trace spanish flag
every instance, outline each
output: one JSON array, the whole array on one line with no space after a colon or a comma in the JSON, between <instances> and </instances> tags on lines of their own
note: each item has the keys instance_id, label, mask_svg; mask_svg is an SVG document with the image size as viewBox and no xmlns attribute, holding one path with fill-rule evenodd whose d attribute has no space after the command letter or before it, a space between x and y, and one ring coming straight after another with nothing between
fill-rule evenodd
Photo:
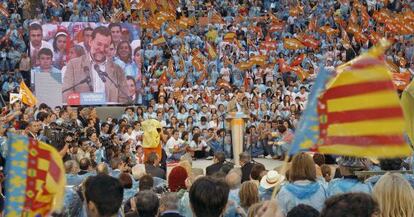
<instances>
[{"instance_id":1,"label":"spanish flag","mask_svg":"<svg viewBox=\"0 0 414 217\"><path fill-rule=\"evenodd\" d=\"M62 210L66 182L64 166L61 157L55 148L42 142L23 136L11 135L8 144L8 150L6 166L5 170L7 174L6 185L6 189L5 216L25 216L29 217L42 216L47 216L54 211L58 212Z\"/></svg>"},{"instance_id":2,"label":"spanish flag","mask_svg":"<svg viewBox=\"0 0 414 217\"><path fill-rule=\"evenodd\" d=\"M20 86L20 93L19 93L21 97L22 102L27 105L31 107L36 105L37 103L37 99L26 85L23 81L21 81Z\"/></svg>"},{"instance_id":3,"label":"spanish flag","mask_svg":"<svg viewBox=\"0 0 414 217\"><path fill-rule=\"evenodd\" d=\"M233 42L236 37L237 37L236 33L232 32L228 32L230 33L226 33L223 37L223 40L227 42Z\"/></svg>"},{"instance_id":4,"label":"spanish flag","mask_svg":"<svg viewBox=\"0 0 414 217\"><path fill-rule=\"evenodd\" d=\"M250 58L250 62L254 64L262 66L266 64L267 56L263 55L254 55L256 56L251 56Z\"/></svg>"},{"instance_id":5,"label":"spanish flag","mask_svg":"<svg viewBox=\"0 0 414 217\"><path fill-rule=\"evenodd\" d=\"M405 128L404 117L396 91L393 86L391 74L384 61L384 52L391 45L387 40L381 40L379 44L364 54L337 68L337 75L326 84L326 89L322 89L318 95L310 97L308 106L297 130L296 135L301 135L294 140L290 154L294 154L299 150L309 150L322 153L348 156L388 158L410 156L412 151L405 141L403 135ZM310 114L307 110L311 110Z\"/></svg>"},{"instance_id":6,"label":"spanish flag","mask_svg":"<svg viewBox=\"0 0 414 217\"><path fill-rule=\"evenodd\" d=\"M162 36L158 38L153 41L153 45L155 46L162 45L166 43L166 39Z\"/></svg>"},{"instance_id":7,"label":"spanish flag","mask_svg":"<svg viewBox=\"0 0 414 217\"><path fill-rule=\"evenodd\" d=\"M204 60L200 58L196 57L198 56L193 56L192 61L191 61L193 66L195 67L197 71L201 71L205 70L204 64Z\"/></svg>"},{"instance_id":8,"label":"spanish flag","mask_svg":"<svg viewBox=\"0 0 414 217\"><path fill-rule=\"evenodd\" d=\"M238 63L236 66L238 68L243 71L248 69L252 68L254 64L249 60L247 61Z\"/></svg>"},{"instance_id":9,"label":"spanish flag","mask_svg":"<svg viewBox=\"0 0 414 217\"><path fill-rule=\"evenodd\" d=\"M208 54L209 59L214 60L212 59L216 59L218 55L217 55L215 47L208 42L207 41L205 47Z\"/></svg>"}]
</instances>

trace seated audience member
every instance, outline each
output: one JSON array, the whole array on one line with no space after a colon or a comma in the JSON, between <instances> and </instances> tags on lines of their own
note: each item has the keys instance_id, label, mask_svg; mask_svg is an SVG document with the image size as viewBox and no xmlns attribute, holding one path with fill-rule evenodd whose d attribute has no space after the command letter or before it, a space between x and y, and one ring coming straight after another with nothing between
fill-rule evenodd
<instances>
[{"instance_id":1,"label":"seated audience member","mask_svg":"<svg viewBox=\"0 0 414 217\"><path fill-rule=\"evenodd\" d=\"M361 192L370 194L372 190L372 185L363 183L355 174L356 171L361 171L366 169L365 159L352 157L340 157L338 160L339 168L340 172L343 177L334 179L330 182L327 190L328 196L331 196L342 193L357 192Z\"/></svg>"},{"instance_id":2,"label":"seated audience member","mask_svg":"<svg viewBox=\"0 0 414 217\"><path fill-rule=\"evenodd\" d=\"M85 183L85 192L84 194L86 202L86 209L88 217L103 217L112 216L118 213L122 203L123 195L123 188L121 184L117 179L107 175L99 175L95 176L92 176L87 179Z\"/></svg>"},{"instance_id":3,"label":"seated audience member","mask_svg":"<svg viewBox=\"0 0 414 217\"><path fill-rule=\"evenodd\" d=\"M203 177L196 180L192 185L189 193L190 203L194 216L201 217L220 217L223 213L225 209L228 200L229 188L224 181L214 179L210 177Z\"/></svg>"},{"instance_id":4,"label":"seated audience member","mask_svg":"<svg viewBox=\"0 0 414 217\"><path fill-rule=\"evenodd\" d=\"M225 158L225 154L222 152L216 152L214 155L213 162L214 163L206 168L206 175L209 176L213 175L215 173L219 172L223 165L226 159Z\"/></svg>"},{"instance_id":5,"label":"seated audience member","mask_svg":"<svg viewBox=\"0 0 414 217\"><path fill-rule=\"evenodd\" d=\"M381 170L386 171L392 171L405 170L403 166L403 160L399 158L395 158L397 159L381 159L380 162L380 166ZM371 184L371 186L375 186L375 185L382 176L378 175L368 178L365 182ZM402 175L410 184L414 189L414 175L410 174L402 174Z\"/></svg>"},{"instance_id":6,"label":"seated audience member","mask_svg":"<svg viewBox=\"0 0 414 217\"><path fill-rule=\"evenodd\" d=\"M400 174L396 173L387 173L382 176L376 184L373 189L372 195L374 199L378 202L381 213L381 217L395 217L414 216L414 190L404 176Z\"/></svg>"},{"instance_id":7,"label":"seated audience member","mask_svg":"<svg viewBox=\"0 0 414 217\"><path fill-rule=\"evenodd\" d=\"M178 208L178 204L179 200L177 193L170 192L166 192L168 193L163 194L160 199L159 214L160 217L183 217L183 216L179 214Z\"/></svg>"},{"instance_id":8,"label":"seated audience member","mask_svg":"<svg viewBox=\"0 0 414 217\"><path fill-rule=\"evenodd\" d=\"M154 152L151 152L153 153L149 154L145 167L146 173L151 175L151 176L160 178L165 180L166 179L166 175L164 170L159 167L159 164L160 160L158 154Z\"/></svg>"},{"instance_id":9,"label":"seated audience member","mask_svg":"<svg viewBox=\"0 0 414 217\"><path fill-rule=\"evenodd\" d=\"M174 129L173 134L168 140L166 144L166 151L168 156L169 154L169 160L173 161L177 161L180 160L181 156L183 156L186 152L187 146L184 145L184 141L179 138L179 131Z\"/></svg>"},{"instance_id":10,"label":"seated audience member","mask_svg":"<svg viewBox=\"0 0 414 217\"><path fill-rule=\"evenodd\" d=\"M304 204L309 205L318 210L322 210L323 204L327 197L326 190L323 185L316 181L316 171L314 162L311 156L305 153L299 153L293 157L292 163L291 167L289 171L289 179L290 183L286 184L281 187L280 191L277 196L277 200L280 208L285 216L291 209L300 204Z\"/></svg>"},{"instance_id":11,"label":"seated audience member","mask_svg":"<svg viewBox=\"0 0 414 217\"><path fill-rule=\"evenodd\" d=\"M346 193L344 194L339 194L329 198L325 203L324 209L322 211L320 217L338 217L345 216L366 217L381 217L380 212L381 214L380 208L378 204L369 194L363 193Z\"/></svg>"},{"instance_id":12,"label":"seated audience member","mask_svg":"<svg viewBox=\"0 0 414 217\"><path fill-rule=\"evenodd\" d=\"M320 213L314 208L308 205L302 204L300 204L292 209L288 212L286 217L319 217Z\"/></svg>"}]
</instances>

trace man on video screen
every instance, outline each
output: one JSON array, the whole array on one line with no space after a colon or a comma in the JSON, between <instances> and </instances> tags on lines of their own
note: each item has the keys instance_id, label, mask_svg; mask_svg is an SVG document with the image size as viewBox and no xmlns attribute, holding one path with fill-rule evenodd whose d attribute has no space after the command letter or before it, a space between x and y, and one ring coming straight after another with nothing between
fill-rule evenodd
<instances>
[{"instance_id":1,"label":"man on video screen","mask_svg":"<svg viewBox=\"0 0 414 217\"><path fill-rule=\"evenodd\" d=\"M121 68L110 59L107 59L106 51L110 46L112 42L111 32L107 27L101 26L94 29L91 37L89 41L90 52L88 52L84 55L69 61L63 80L63 102L66 102L69 95L73 93L105 93L107 103L127 103L129 100L126 78Z\"/></svg>"}]
</instances>

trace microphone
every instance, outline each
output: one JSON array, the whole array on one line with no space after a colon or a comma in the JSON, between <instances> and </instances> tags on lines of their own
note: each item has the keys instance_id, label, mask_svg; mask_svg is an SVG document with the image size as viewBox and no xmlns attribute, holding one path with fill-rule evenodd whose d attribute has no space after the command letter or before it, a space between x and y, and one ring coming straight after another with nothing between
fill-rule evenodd
<instances>
[{"instance_id":1,"label":"microphone","mask_svg":"<svg viewBox=\"0 0 414 217\"><path fill-rule=\"evenodd\" d=\"M88 66L85 66L83 67L84 73L88 76L84 79L85 81L88 85L91 92L93 92L93 88L91 84L90 70Z\"/></svg>"},{"instance_id":2,"label":"microphone","mask_svg":"<svg viewBox=\"0 0 414 217\"><path fill-rule=\"evenodd\" d=\"M104 83L106 82L105 73L103 72L102 71L96 63L94 66L94 68L98 74L98 75L100 78Z\"/></svg>"}]
</instances>

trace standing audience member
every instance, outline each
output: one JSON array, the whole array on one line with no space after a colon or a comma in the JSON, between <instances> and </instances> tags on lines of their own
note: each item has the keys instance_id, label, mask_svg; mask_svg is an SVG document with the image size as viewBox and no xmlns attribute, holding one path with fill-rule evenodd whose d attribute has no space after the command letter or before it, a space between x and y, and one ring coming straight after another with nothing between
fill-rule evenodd
<instances>
[{"instance_id":1,"label":"standing audience member","mask_svg":"<svg viewBox=\"0 0 414 217\"><path fill-rule=\"evenodd\" d=\"M288 212L286 217L319 217L320 213L314 208L308 205L302 204L300 204L292 209Z\"/></svg>"},{"instance_id":2,"label":"standing audience member","mask_svg":"<svg viewBox=\"0 0 414 217\"><path fill-rule=\"evenodd\" d=\"M254 181L247 181L242 184L240 188L239 194L240 200L240 209L238 209L238 211L242 216L246 216L248 212L248 209L254 204L259 202L260 201L259 197L259 193L257 185Z\"/></svg>"},{"instance_id":3,"label":"standing audience member","mask_svg":"<svg viewBox=\"0 0 414 217\"><path fill-rule=\"evenodd\" d=\"M293 158L291 167L289 171L289 179L290 183L282 186L277 196L277 200L280 207L285 216L291 209L300 204L305 204L311 206L319 211L323 209L323 204L327 197L327 193L325 188L323 185L316 181L316 173L315 164L311 156L305 153L299 153L293 157Z\"/></svg>"},{"instance_id":4,"label":"standing audience member","mask_svg":"<svg viewBox=\"0 0 414 217\"><path fill-rule=\"evenodd\" d=\"M380 217L381 210L377 202L369 195L365 193L346 193L344 194L340 194L332 197L326 200L324 208L321 213L320 217L336 217L344 216L367 217Z\"/></svg>"},{"instance_id":5,"label":"standing audience member","mask_svg":"<svg viewBox=\"0 0 414 217\"><path fill-rule=\"evenodd\" d=\"M196 180L192 185L190 189L189 195L191 208L193 213L196 217L220 217L223 213L225 209L228 200L229 188L226 183L220 180L214 179L210 177L203 177Z\"/></svg>"},{"instance_id":6,"label":"standing audience member","mask_svg":"<svg viewBox=\"0 0 414 217\"><path fill-rule=\"evenodd\" d=\"M414 191L409 183L401 174L395 173L387 173L381 177L374 187L372 194L374 199L378 202L381 213L380 217L399 217L414 216Z\"/></svg>"},{"instance_id":7,"label":"standing audience member","mask_svg":"<svg viewBox=\"0 0 414 217\"><path fill-rule=\"evenodd\" d=\"M170 192L172 193L166 193L162 195L160 199L159 216L162 217L183 217L183 216L179 214L178 207L178 195L175 193Z\"/></svg>"},{"instance_id":8,"label":"standing audience member","mask_svg":"<svg viewBox=\"0 0 414 217\"><path fill-rule=\"evenodd\" d=\"M85 193L84 193L86 204L86 210L88 217L103 217L112 216L118 213L122 203L123 195L123 188L121 184L117 179L107 175L96 175L98 176L93 176L87 179L85 183Z\"/></svg>"},{"instance_id":9,"label":"standing audience member","mask_svg":"<svg viewBox=\"0 0 414 217\"><path fill-rule=\"evenodd\" d=\"M366 159L351 157L340 157L338 160L340 172L343 177L334 179L330 182L327 191L329 196L331 196L342 193L355 192L361 192L370 194L372 190L372 185L363 183L355 174L356 171L366 170Z\"/></svg>"}]
</instances>

